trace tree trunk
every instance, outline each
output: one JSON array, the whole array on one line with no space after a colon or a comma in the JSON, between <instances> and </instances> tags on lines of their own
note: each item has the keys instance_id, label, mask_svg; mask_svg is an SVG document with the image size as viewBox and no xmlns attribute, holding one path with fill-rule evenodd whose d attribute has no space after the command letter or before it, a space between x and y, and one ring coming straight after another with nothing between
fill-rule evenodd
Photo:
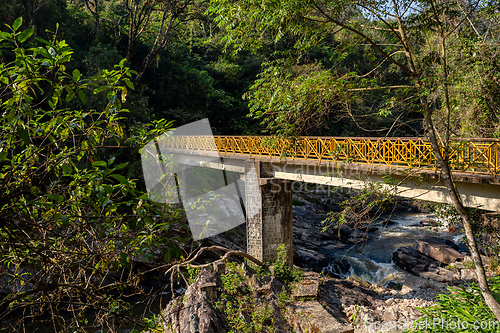
<instances>
[{"instance_id":1,"label":"tree trunk","mask_svg":"<svg viewBox=\"0 0 500 333\"><path fill-rule=\"evenodd\" d=\"M451 171L447 162L443 157L439 144L437 140L435 131L431 116L431 111L425 101L421 99L421 103L424 108L427 131L429 137L432 145L433 151L442 170L443 180L450 194L450 197L454 206L459 213L462 219L471 255L475 265L475 269L479 287L485 300L485 302L498 320L500 321L500 305L496 299L493 296L489 288L486 275L474 233L472 229L472 223L471 218L468 212L465 208L463 204L452 177Z\"/></svg>"}]
</instances>

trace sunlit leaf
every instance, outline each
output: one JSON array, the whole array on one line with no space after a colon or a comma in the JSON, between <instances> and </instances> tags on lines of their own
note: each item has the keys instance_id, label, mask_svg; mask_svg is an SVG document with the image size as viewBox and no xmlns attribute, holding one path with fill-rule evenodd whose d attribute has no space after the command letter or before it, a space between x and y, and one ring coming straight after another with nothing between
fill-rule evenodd
<instances>
[{"instance_id":1,"label":"sunlit leaf","mask_svg":"<svg viewBox=\"0 0 500 333\"><path fill-rule=\"evenodd\" d=\"M22 17L18 17L14 22L12 28L16 31L21 27L23 20L23 18Z\"/></svg>"},{"instance_id":2,"label":"sunlit leaf","mask_svg":"<svg viewBox=\"0 0 500 333\"><path fill-rule=\"evenodd\" d=\"M34 29L30 28L23 31L18 37L18 41L21 43L22 43L28 39L30 37L31 37L34 32Z\"/></svg>"}]
</instances>

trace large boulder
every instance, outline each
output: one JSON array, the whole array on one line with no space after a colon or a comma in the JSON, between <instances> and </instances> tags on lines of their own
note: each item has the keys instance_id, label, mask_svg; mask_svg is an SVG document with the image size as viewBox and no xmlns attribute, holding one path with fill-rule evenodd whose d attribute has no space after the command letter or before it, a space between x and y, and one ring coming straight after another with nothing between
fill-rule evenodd
<instances>
[{"instance_id":1,"label":"large boulder","mask_svg":"<svg viewBox=\"0 0 500 333\"><path fill-rule=\"evenodd\" d=\"M311 268L319 272L322 268L327 266L330 262L328 258L323 254L312 249L296 245L298 246L294 246L294 256L293 258L294 262L297 266Z\"/></svg>"},{"instance_id":2,"label":"large boulder","mask_svg":"<svg viewBox=\"0 0 500 333\"><path fill-rule=\"evenodd\" d=\"M397 251L393 253L393 262L400 267L409 272L415 275L441 282L452 282L454 278L453 272L444 268L442 263L426 255L411 247L400 247Z\"/></svg>"},{"instance_id":3,"label":"large boulder","mask_svg":"<svg viewBox=\"0 0 500 333\"><path fill-rule=\"evenodd\" d=\"M447 264L453 263L457 261L463 261L464 255L458 252L458 246L452 242L441 238L427 236L416 241L414 245L414 249L442 263Z\"/></svg>"},{"instance_id":4,"label":"large boulder","mask_svg":"<svg viewBox=\"0 0 500 333\"><path fill-rule=\"evenodd\" d=\"M393 262L400 267L409 272L415 275L420 275L420 273L428 271L429 268L440 267L441 263L434 259L424 254L413 248L409 247L400 247L397 251L393 253Z\"/></svg>"},{"instance_id":5,"label":"large boulder","mask_svg":"<svg viewBox=\"0 0 500 333\"><path fill-rule=\"evenodd\" d=\"M184 295L169 303L163 312L163 328L165 332L172 333L217 333L226 331L222 320L216 311L212 308L211 304L217 296L217 286L221 284L217 272L212 272L208 270L202 270L193 284L188 287Z\"/></svg>"}]
</instances>

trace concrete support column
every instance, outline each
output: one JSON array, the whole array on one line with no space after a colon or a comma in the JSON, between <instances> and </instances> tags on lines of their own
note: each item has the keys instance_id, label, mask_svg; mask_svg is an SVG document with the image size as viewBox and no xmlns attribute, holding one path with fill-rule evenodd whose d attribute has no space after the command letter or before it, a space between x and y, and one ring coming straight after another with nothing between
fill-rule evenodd
<instances>
[{"instance_id":1,"label":"concrete support column","mask_svg":"<svg viewBox=\"0 0 500 333\"><path fill-rule=\"evenodd\" d=\"M292 208L292 199L291 182L265 177L270 175L271 165L263 162L247 161L245 164L245 187L247 222L247 252L253 256L264 262L271 262L276 260L277 256L277 247L281 244L285 244L287 251L287 256L290 263L293 261L293 231Z\"/></svg>"}]
</instances>

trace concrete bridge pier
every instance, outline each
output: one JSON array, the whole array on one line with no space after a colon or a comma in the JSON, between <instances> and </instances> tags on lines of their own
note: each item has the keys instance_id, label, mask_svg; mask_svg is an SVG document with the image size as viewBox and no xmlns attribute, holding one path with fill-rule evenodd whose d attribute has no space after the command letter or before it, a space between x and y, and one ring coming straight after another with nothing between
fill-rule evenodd
<instances>
[{"instance_id":1,"label":"concrete bridge pier","mask_svg":"<svg viewBox=\"0 0 500 333\"><path fill-rule=\"evenodd\" d=\"M271 178L272 169L270 163L250 160L245 162L245 188L247 223L247 252L253 256L264 262L271 262L276 260L277 256L277 247L281 244L285 245L287 252L288 261L292 264L293 258L293 236L292 203L292 182L275 178ZM255 169L255 172L249 172Z\"/></svg>"}]
</instances>

